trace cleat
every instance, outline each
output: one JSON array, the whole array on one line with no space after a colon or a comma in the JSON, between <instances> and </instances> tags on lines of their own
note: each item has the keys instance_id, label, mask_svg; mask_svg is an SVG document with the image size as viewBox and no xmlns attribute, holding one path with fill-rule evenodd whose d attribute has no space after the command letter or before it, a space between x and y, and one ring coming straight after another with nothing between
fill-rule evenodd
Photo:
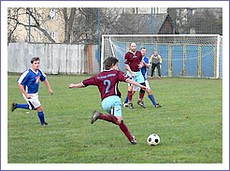
<instances>
[{"instance_id":1,"label":"cleat","mask_svg":"<svg viewBox=\"0 0 230 171\"><path fill-rule=\"evenodd\" d=\"M134 109L133 103L128 103L130 109Z\"/></svg>"},{"instance_id":2,"label":"cleat","mask_svg":"<svg viewBox=\"0 0 230 171\"><path fill-rule=\"evenodd\" d=\"M162 106L162 105L158 103L154 106L157 108L163 107Z\"/></svg>"},{"instance_id":3,"label":"cleat","mask_svg":"<svg viewBox=\"0 0 230 171\"><path fill-rule=\"evenodd\" d=\"M99 115L100 114L96 111L94 111L92 116L91 123L92 124L98 119Z\"/></svg>"},{"instance_id":4,"label":"cleat","mask_svg":"<svg viewBox=\"0 0 230 171\"><path fill-rule=\"evenodd\" d=\"M143 101L137 101L137 104L141 106L142 108L146 108L144 105Z\"/></svg>"},{"instance_id":5,"label":"cleat","mask_svg":"<svg viewBox=\"0 0 230 171\"><path fill-rule=\"evenodd\" d=\"M45 121L44 123L40 125L44 126L48 125L47 121L46 123Z\"/></svg>"},{"instance_id":6,"label":"cleat","mask_svg":"<svg viewBox=\"0 0 230 171\"><path fill-rule=\"evenodd\" d=\"M129 107L129 104L127 103L123 103L123 107Z\"/></svg>"},{"instance_id":7,"label":"cleat","mask_svg":"<svg viewBox=\"0 0 230 171\"><path fill-rule=\"evenodd\" d=\"M11 111L13 112L17 107L17 103L13 102L12 104Z\"/></svg>"},{"instance_id":8,"label":"cleat","mask_svg":"<svg viewBox=\"0 0 230 171\"><path fill-rule=\"evenodd\" d=\"M137 142L135 136L131 136L134 138L129 142L132 142L130 143L134 145L137 144Z\"/></svg>"}]
</instances>

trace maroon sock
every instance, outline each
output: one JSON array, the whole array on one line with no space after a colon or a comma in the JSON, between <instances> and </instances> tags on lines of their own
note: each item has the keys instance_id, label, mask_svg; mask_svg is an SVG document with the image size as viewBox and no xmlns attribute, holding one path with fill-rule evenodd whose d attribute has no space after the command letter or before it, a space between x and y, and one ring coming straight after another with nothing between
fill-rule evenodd
<instances>
[{"instance_id":1,"label":"maroon sock","mask_svg":"<svg viewBox=\"0 0 230 171\"><path fill-rule=\"evenodd\" d=\"M144 93L140 93L139 96L139 100L142 101L144 96Z\"/></svg>"},{"instance_id":2,"label":"maroon sock","mask_svg":"<svg viewBox=\"0 0 230 171\"><path fill-rule=\"evenodd\" d=\"M125 135L128 139L130 142L133 138L127 127L123 121L121 121L121 123L119 125L120 128Z\"/></svg>"},{"instance_id":3,"label":"maroon sock","mask_svg":"<svg viewBox=\"0 0 230 171\"><path fill-rule=\"evenodd\" d=\"M132 91L128 91L128 101L132 102L130 101L132 101L132 97L133 93Z\"/></svg>"},{"instance_id":4,"label":"maroon sock","mask_svg":"<svg viewBox=\"0 0 230 171\"><path fill-rule=\"evenodd\" d=\"M117 124L117 119L118 121L117 117L114 116L109 114L105 114L99 113L99 118L98 116L99 119L114 123L115 124Z\"/></svg>"}]
</instances>

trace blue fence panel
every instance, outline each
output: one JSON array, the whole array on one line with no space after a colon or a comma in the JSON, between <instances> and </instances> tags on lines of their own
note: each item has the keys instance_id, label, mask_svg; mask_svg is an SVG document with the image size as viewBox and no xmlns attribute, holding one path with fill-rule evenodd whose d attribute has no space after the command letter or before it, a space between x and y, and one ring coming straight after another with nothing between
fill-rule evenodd
<instances>
[{"instance_id":1,"label":"blue fence panel","mask_svg":"<svg viewBox=\"0 0 230 171\"><path fill-rule=\"evenodd\" d=\"M182 76L183 64L183 46L179 45L175 45L173 46L172 47L172 76Z\"/></svg>"},{"instance_id":2,"label":"blue fence panel","mask_svg":"<svg viewBox=\"0 0 230 171\"><path fill-rule=\"evenodd\" d=\"M158 45L158 53L161 55L162 59L162 60L161 75L164 76L168 76L168 45Z\"/></svg>"},{"instance_id":3,"label":"blue fence panel","mask_svg":"<svg viewBox=\"0 0 230 171\"><path fill-rule=\"evenodd\" d=\"M214 47L212 46L203 46L201 49L201 63L202 61L201 68L201 73L202 77L214 77Z\"/></svg>"},{"instance_id":4,"label":"blue fence panel","mask_svg":"<svg viewBox=\"0 0 230 171\"><path fill-rule=\"evenodd\" d=\"M186 76L196 77L198 74L198 46L196 45L190 45L186 47L186 61L185 66L186 72Z\"/></svg>"}]
</instances>

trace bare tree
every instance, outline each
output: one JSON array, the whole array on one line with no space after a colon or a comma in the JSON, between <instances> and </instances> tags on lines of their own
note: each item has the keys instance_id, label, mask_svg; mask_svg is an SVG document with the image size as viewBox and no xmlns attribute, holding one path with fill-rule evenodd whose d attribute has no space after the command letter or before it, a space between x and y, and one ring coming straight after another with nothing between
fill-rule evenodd
<instances>
[{"instance_id":1,"label":"bare tree","mask_svg":"<svg viewBox=\"0 0 230 171\"><path fill-rule=\"evenodd\" d=\"M222 34L222 9L220 8L168 8L168 12L173 22L174 28L176 28L175 32L179 34L187 34L191 32L191 30L193 30L198 34Z\"/></svg>"},{"instance_id":2,"label":"bare tree","mask_svg":"<svg viewBox=\"0 0 230 171\"><path fill-rule=\"evenodd\" d=\"M50 42L55 43L55 41L51 36L48 31L44 28L43 27L45 20L44 20L42 15L38 12L36 8L25 8L27 9L21 8L16 8L11 10L16 11L13 13L14 15L8 11L8 23L11 23L11 27L15 29L12 29L14 30L8 29L8 40L10 40L10 36L11 38L13 34L16 29L19 25L25 27L23 28L27 31L31 28L35 28L41 32L43 33L43 34ZM27 21L30 20L30 23ZM24 20L27 19L29 20ZM29 34L28 36L30 36Z\"/></svg>"},{"instance_id":3,"label":"bare tree","mask_svg":"<svg viewBox=\"0 0 230 171\"><path fill-rule=\"evenodd\" d=\"M64 35L65 33L64 43L70 43L71 38L71 34L73 31L72 29L76 12L77 9L75 8L71 8L70 10L70 14L68 17L68 9L66 8L65 8L61 9L61 10L63 14L65 27L65 31Z\"/></svg>"}]
</instances>

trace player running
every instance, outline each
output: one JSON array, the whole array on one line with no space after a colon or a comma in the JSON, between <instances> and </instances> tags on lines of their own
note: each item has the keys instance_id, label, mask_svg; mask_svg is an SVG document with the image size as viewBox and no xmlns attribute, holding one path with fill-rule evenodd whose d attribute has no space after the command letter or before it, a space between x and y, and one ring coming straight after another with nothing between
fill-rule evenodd
<instances>
[{"instance_id":1,"label":"player running","mask_svg":"<svg viewBox=\"0 0 230 171\"><path fill-rule=\"evenodd\" d=\"M26 71L20 76L18 80L18 84L19 88L22 93L23 97L27 103L28 104L18 104L14 102L13 101L11 109L12 113L15 109L19 108L31 110L37 110L41 125L48 125L48 124L45 120L43 109L43 108L38 98L38 93L39 85L40 81L44 82L44 83L48 89L50 95L53 95L53 91L50 86L49 81L48 81L46 76L39 68L40 64L40 60L39 57L33 57L31 60L32 67Z\"/></svg>"},{"instance_id":2,"label":"player running","mask_svg":"<svg viewBox=\"0 0 230 171\"><path fill-rule=\"evenodd\" d=\"M94 111L92 116L91 123L92 124L98 119L107 121L112 123L118 125L121 130L132 144L136 144L137 142L135 138L129 131L123 120L122 115L121 98L120 100L121 94L118 88L118 84L120 81L129 83L137 86L144 90L148 91L145 86L142 85L134 81L127 75L122 71L118 71L118 59L114 57L107 57L109 58L105 59L104 64L105 70L96 75L84 80L80 83L76 84L71 84L70 83L69 88L82 88L91 85L97 86L101 96L101 100L102 100L101 104L104 110L110 114L104 114L97 111Z\"/></svg>"}]
</instances>

